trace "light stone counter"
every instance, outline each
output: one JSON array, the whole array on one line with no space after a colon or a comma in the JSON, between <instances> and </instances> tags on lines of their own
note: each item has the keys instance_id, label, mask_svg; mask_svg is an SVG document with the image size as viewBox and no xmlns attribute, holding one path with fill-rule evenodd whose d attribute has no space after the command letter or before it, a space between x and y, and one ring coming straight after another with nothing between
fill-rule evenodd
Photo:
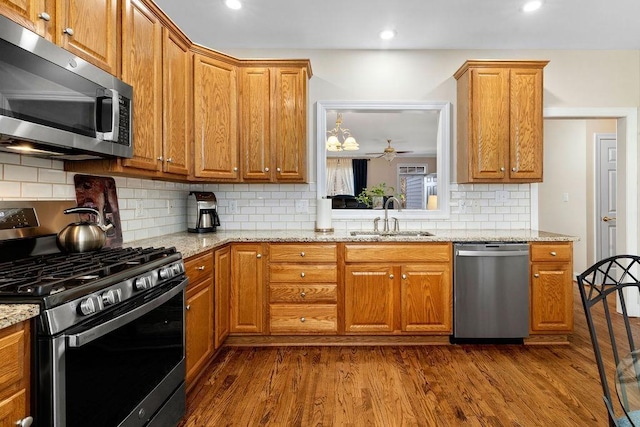
<instances>
[{"instance_id":1,"label":"light stone counter","mask_svg":"<svg viewBox=\"0 0 640 427\"><path fill-rule=\"evenodd\" d=\"M216 248L228 243L249 242L268 242L272 243L283 242L486 242L542 242L578 241L577 237L535 230L433 230L434 236L352 236L346 231L337 231L333 233L317 233L313 231L297 230L224 231L219 230L214 233L200 234L195 234L184 232L130 242L124 245L144 247L175 247L186 258L208 250Z\"/></svg>"},{"instance_id":2,"label":"light stone counter","mask_svg":"<svg viewBox=\"0 0 640 427\"><path fill-rule=\"evenodd\" d=\"M0 329L5 328L14 324L27 320L36 316L39 314L39 305L35 304L0 304Z\"/></svg>"}]
</instances>

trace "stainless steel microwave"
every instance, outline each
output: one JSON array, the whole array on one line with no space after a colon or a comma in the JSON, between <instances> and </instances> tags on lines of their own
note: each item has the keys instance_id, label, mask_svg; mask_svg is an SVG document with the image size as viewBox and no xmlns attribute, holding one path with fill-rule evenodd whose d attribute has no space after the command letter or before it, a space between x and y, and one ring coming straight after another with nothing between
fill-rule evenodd
<instances>
[{"instance_id":1,"label":"stainless steel microwave","mask_svg":"<svg viewBox=\"0 0 640 427\"><path fill-rule=\"evenodd\" d=\"M0 15L0 151L71 160L106 157L132 157L132 87L106 72Z\"/></svg>"}]
</instances>

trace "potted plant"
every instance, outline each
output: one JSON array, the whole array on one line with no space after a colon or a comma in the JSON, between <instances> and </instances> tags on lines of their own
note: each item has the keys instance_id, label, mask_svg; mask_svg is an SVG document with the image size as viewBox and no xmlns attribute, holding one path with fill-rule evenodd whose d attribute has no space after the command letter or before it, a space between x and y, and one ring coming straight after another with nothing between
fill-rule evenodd
<instances>
[{"instance_id":1,"label":"potted plant","mask_svg":"<svg viewBox=\"0 0 640 427\"><path fill-rule=\"evenodd\" d=\"M386 183L383 182L371 187L364 188L360 194L356 198L359 202L365 205L374 209L382 209L384 205L384 201L385 197L392 195L395 191L393 187L387 187Z\"/></svg>"}]
</instances>

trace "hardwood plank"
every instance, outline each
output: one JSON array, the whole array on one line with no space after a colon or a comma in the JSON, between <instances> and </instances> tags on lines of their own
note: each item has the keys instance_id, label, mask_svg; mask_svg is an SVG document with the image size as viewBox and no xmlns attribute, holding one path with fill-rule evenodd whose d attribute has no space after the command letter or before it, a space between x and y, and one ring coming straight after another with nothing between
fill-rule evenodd
<instances>
[{"instance_id":1,"label":"hardwood plank","mask_svg":"<svg viewBox=\"0 0 640 427\"><path fill-rule=\"evenodd\" d=\"M226 347L222 349L188 396L187 413L181 426L412 426L607 426L607 415L601 396L602 392L579 295L575 292L575 332L568 336L568 345L532 345L376 345L332 346L322 345L308 346ZM640 320L633 322L640 333ZM612 361L608 358L609 367L613 370ZM599 318L598 327L605 327Z\"/></svg>"}]
</instances>

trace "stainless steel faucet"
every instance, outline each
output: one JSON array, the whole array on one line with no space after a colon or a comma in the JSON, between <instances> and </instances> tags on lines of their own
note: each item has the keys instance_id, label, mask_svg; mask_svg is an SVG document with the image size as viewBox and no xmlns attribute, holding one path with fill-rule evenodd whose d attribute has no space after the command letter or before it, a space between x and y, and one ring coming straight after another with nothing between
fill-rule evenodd
<instances>
[{"instance_id":1,"label":"stainless steel faucet","mask_svg":"<svg viewBox=\"0 0 640 427\"><path fill-rule=\"evenodd\" d=\"M394 196L390 196L386 201L384 205L385 216L384 217L384 226L383 231L387 232L390 231L389 228L388 207L391 201L393 201L395 206L397 206L398 213L402 211L400 201ZM399 231L399 223L397 219L398 218L394 218L395 222L394 225L394 231Z\"/></svg>"}]
</instances>

